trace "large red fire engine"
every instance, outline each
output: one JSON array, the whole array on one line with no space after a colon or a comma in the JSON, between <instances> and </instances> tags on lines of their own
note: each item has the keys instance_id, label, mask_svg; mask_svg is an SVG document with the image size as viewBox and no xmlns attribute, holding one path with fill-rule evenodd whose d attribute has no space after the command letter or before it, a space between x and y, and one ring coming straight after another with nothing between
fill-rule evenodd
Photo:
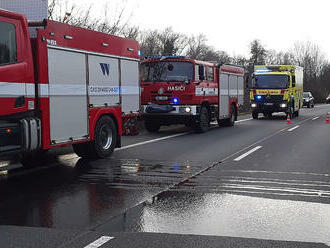
<instances>
[{"instance_id":1,"label":"large red fire engine","mask_svg":"<svg viewBox=\"0 0 330 248\"><path fill-rule=\"evenodd\" d=\"M244 69L238 66L226 65L218 66L211 63L173 56L171 57L151 57L141 63L141 100L142 108L146 129L151 132L157 132L161 125L182 124L195 127L198 132L204 132L208 130L210 126L210 122L217 120L220 125L233 125L237 118L239 104L243 104L244 90Z\"/></svg>"},{"instance_id":2,"label":"large red fire engine","mask_svg":"<svg viewBox=\"0 0 330 248\"><path fill-rule=\"evenodd\" d=\"M38 23L28 22L25 16L0 9L0 155L16 152L22 152L28 154L38 151L69 145L73 145L74 151L81 157L107 157L113 152L114 148L120 146L120 136L122 132L122 117L124 112L128 114L139 110L139 46L136 41L117 37L52 21L46 21ZM30 32L32 26L34 35Z\"/></svg>"}]
</instances>

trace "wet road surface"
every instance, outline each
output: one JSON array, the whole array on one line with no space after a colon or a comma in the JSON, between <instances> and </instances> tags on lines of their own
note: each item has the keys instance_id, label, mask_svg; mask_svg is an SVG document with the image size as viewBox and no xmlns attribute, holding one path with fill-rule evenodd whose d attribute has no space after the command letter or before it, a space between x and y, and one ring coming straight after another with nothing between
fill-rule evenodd
<instances>
[{"instance_id":1,"label":"wet road surface","mask_svg":"<svg viewBox=\"0 0 330 248\"><path fill-rule=\"evenodd\" d=\"M243 116L234 128L215 128L204 134L196 134L183 127L165 128L158 134L144 134L134 137L124 137L122 149L117 150L112 158L98 161L84 161L73 154L70 148L55 150L48 155L44 166L29 170L22 169L14 162L8 167L3 161L0 167L15 169L1 173L0 190L2 198L0 205L0 247L84 247L103 236L112 237L97 242L107 241L100 247L156 247L160 243L165 247L322 247L330 244L330 125L325 124L325 113L330 110L330 105L320 105L313 109L303 109L299 118L294 119L291 125L285 124L285 117L280 115L271 119L250 120L250 116Z\"/></svg>"}]
</instances>

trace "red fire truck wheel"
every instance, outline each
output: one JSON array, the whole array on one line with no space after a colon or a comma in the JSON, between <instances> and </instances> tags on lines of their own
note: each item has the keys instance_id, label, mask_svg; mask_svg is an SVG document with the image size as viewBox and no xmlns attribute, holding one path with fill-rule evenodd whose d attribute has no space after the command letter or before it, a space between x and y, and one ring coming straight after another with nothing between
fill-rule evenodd
<instances>
[{"instance_id":1,"label":"red fire truck wheel","mask_svg":"<svg viewBox=\"0 0 330 248\"><path fill-rule=\"evenodd\" d=\"M73 145L73 149L78 156L85 158L106 158L110 156L113 152L116 144L117 132L117 128L112 118L108 116L104 116L99 119L96 125L95 130L95 138L92 142Z\"/></svg>"}]
</instances>

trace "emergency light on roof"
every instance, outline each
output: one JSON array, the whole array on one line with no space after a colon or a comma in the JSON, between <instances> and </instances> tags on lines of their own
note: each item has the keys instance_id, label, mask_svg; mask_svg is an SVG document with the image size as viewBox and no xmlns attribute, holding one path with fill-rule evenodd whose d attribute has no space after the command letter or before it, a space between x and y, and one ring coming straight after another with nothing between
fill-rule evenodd
<instances>
[{"instance_id":1,"label":"emergency light on roof","mask_svg":"<svg viewBox=\"0 0 330 248\"><path fill-rule=\"evenodd\" d=\"M256 72L254 73L264 73L271 72L271 70L267 69L259 69L254 71Z\"/></svg>"}]
</instances>

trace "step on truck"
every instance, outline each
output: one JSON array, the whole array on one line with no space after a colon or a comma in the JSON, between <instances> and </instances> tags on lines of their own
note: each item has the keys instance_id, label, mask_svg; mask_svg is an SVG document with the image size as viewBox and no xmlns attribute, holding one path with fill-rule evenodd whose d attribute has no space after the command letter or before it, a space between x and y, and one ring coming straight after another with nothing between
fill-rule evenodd
<instances>
[{"instance_id":1,"label":"step on truck","mask_svg":"<svg viewBox=\"0 0 330 248\"><path fill-rule=\"evenodd\" d=\"M250 92L250 96L252 112L252 118L257 119L260 112L266 117L271 119L273 112L283 112L292 117L295 117L299 115L299 111L303 106L303 68L298 66L290 65L259 65L254 67L254 72L252 76L252 88Z\"/></svg>"},{"instance_id":2,"label":"step on truck","mask_svg":"<svg viewBox=\"0 0 330 248\"><path fill-rule=\"evenodd\" d=\"M178 56L164 56L162 57L151 57L141 63L140 73L141 79L141 107L146 129L150 132L157 132L162 125L183 124L190 127L194 127L197 132L204 132L208 130L212 121L218 121L218 125L225 125L232 126L237 119L238 109L238 105L243 104L244 92L244 69L238 66L228 65L219 66L213 63L200 61Z\"/></svg>"},{"instance_id":3,"label":"step on truck","mask_svg":"<svg viewBox=\"0 0 330 248\"><path fill-rule=\"evenodd\" d=\"M52 21L34 22L28 22L24 15L0 9L0 156L16 153L22 154L23 158L54 148L72 145L74 150L79 156L89 158L103 158L111 155L115 147L119 147L121 143L122 125L122 119L123 115L139 111L139 45L136 41L105 34Z\"/></svg>"}]
</instances>

